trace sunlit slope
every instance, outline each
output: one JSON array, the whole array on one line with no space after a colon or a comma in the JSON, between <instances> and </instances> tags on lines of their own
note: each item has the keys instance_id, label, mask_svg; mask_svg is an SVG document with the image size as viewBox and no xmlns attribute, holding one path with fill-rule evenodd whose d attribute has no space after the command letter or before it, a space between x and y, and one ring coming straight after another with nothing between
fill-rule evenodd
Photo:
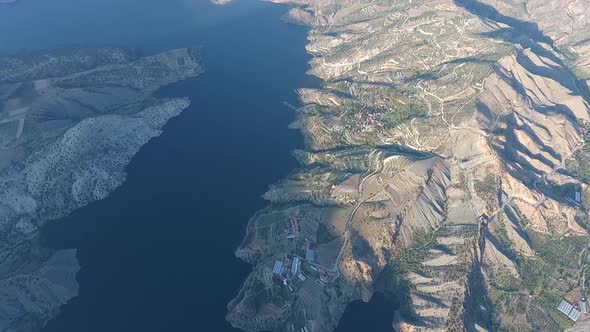
<instances>
[{"instance_id":1,"label":"sunlit slope","mask_svg":"<svg viewBox=\"0 0 590 332\"><path fill-rule=\"evenodd\" d=\"M235 253L256 266L236 298L230 303L228 319L233 325L249 330L288 330L292 327L320 331L333 331L348 302L358 299L368 300L375 290L392 291L402 302L394 324L401 331L524 330L557 331L573 323L555 309L561 297L574 304L584 295L588 218L585 203L590 160L585 143L590 110L588 86L590 50L588 45L590 1L529 1L524 3L487 1L358 1L302 0L287 14L286 21L312 26L307 49L313 56L311 73L325 80L323 89L301 89L300 94L303 104L296 125L305 135L307 150L294 153L302 166L263 195L271 204L251 219L245 240ZM299 256L305 281L289 273L272 273L274 262L290 263ZM300 218L298 238L286 239L293 229L288 220ZM313 248L317 257L312 261L305 259L305 247Z\"/></svg>"}]
</instances>

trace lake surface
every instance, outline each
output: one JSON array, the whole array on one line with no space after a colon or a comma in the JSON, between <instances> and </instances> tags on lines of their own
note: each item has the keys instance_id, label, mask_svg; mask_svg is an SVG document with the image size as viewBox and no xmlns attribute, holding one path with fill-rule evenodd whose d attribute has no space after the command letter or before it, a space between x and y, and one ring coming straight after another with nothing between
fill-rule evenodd
<instances>
[{"instance_id":1,"label":"lake surface","mask_svg":"<svg viewBox=\"0 0 590 332\"><path fill-rule=\"evenodd\" d=\"M375 293L369 302L365 303L359 300L349 304L344 313L335 332L351 332L355 331L378 332L390 332L394 331L392 324L394 317L394 312L399 306L396 299L390 296L379 293Z\"/></svg>"},{"instance_id":2,"label":"lake surface","mask_svg":"<svg viewBox=\"0 0 590 332\"><path fill-rule=\"evenodd\" d=\"M127 168L128 176L126 183L107 198L76 211L70 216L49 224L43 231L43 244L53 248L78 248L78 258L82 268L78 276L80 286L79 295L64 306L61 314L47 324L43 332L186 331L236 331L225 320L226 306L251 268L234 257L233 252L244 236L246 223L252 214L266 204L260 197L269 185L289 173L297 165L289 151L303 146L301 134L286 127L294 118L293 111L283 105L283 100L297 105L296 88L317 86L320 82L306 75L309 57L305 51L307 29L282 23L279 18L287 7L256 1L242 0L227 6L213 6L206 0L23 0L17 5L0 8L0 53L10 53L25 49L53 48L76 44L139 47L148 54L179 47L200 47L206 72L199 77L171 85L157 93L165 97L188 96L192 101L191 107L164 127L164 134L145 145ZM358 331L354 318L365 320L387 311L388 303L373 301L369 304L354 304L347 312L344 319L352 318L351 323L342 324L337 331ZM383 331L391 331L390 318Z\"/></svg>"}]
</instances>

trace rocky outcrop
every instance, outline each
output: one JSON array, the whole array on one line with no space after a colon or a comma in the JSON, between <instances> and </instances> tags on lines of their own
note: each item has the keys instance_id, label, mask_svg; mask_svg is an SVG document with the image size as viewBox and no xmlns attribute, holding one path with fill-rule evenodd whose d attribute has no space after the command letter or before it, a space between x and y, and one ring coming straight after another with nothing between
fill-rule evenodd
<instances>
[{"instance_id":1,"label":"rocky outcrop","mask_svg":"<svg viewBox=\"0 0 590 332\"><path fill-rule=\"evenodd\" d=\"M141 58L126 50L106 48L97 50L66 50L23 58L0 58L0 98L0 221L0 284L0 331L36 331L58 311L59 307L78 293L75 274L78 269L74 251L52 251L40 248L37 240L40 227L49 220L60 218L89 203L104 198L125 181L125 167L144 144L152 138L160 135L166 122L191 104L187 99L160 100L152 97L152 93L161 86L199 74L202 70L192 50L181 49Z\"/></svg>"}]
</instances>

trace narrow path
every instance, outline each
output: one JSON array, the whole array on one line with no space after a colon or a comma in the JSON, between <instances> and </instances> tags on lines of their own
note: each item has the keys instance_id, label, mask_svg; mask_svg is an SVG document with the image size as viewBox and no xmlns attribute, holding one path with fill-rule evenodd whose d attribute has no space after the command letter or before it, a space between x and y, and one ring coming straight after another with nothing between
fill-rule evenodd
<instances>
[{"instance_id":1,"label":"narrow path","mask_svg":"<svg viewBox=\"0 0 590 332\"><path fill-rule=\"evenodd\" d=\"M350 235L349 230L353 220L356 213L360 207L366 200L362 200L363 194L363 187L366 180L378 173L381 169L381 157L384 151L379 151L373 150L370 155L377 153L376 154L375 159L377 163L374 171L370 173L363 177L359 183L358 189L359 195L359 200L356 206L354 207L349 216L346 223L344 236L345 238L336 260L333 268L328 271L336 273L334 280L338 278L340 274L339 264L343 254L346 247L350 241Z\"/></svg>"}]
</instances>

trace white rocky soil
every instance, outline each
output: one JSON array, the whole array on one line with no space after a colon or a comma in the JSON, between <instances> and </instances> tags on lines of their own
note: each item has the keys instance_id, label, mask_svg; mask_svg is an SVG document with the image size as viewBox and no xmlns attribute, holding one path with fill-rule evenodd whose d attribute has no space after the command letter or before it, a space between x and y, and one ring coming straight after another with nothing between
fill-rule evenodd
<instances>
[{"instance_id":1,"label":"white rocky soil","mask_svg":"<svg viewBox=\"0 0 590 332\"><path fill-rule=\"evenodd\" d=\"M0 107L0 238L0 331L37 331L58 312L59 307L77 294L76 273L79 269L75 250L53 251L39 247L38 238L40 227L49 220L60 218L87 204L104 198L126 180L125 168L142 146L162 133L162 128L170 118L177 116L191 104L188 99L157 100L150 94L161 86L200 74L201 68L191 50L180 49L140 59L126 50L104 48L97 50L77 49L65 54L40 54L29 59L11 58L0 58L0 96L3 102Z\"/></svg>"}]
</instances>

